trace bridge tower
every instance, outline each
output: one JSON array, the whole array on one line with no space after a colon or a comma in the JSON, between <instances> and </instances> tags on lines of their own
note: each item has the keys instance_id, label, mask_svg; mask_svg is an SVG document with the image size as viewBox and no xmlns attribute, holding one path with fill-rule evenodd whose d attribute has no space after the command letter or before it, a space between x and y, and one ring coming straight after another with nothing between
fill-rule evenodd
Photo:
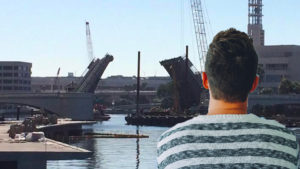
<instances>
[{"instance_id":1,"label":"bridge tower","mask_svg":"<svg viewBox=\"0 0 300 169\"><path fill-rule=\"evenodd\" d=\"M264 46L264 35L265 33L263 29L262 22L262 18L263 16L262 11L263 3L262 5L262 0L248 0L248 34L253 40L253 41L254 46Z\"/></svg>"}]
</instances>

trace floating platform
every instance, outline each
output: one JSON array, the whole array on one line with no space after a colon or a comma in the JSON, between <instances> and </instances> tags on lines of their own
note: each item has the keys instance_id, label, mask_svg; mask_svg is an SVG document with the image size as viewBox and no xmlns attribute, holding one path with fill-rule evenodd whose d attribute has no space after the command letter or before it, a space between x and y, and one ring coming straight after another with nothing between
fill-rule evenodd
<instances>
[{"instance_id":1,"label":"floating platform","mask_svg":"<svg viewBox=\"0 0 300 169\"><path fill-rule=\"evenodd\" d=\"M73 140L79 139L83 139L100 138L149 138L149 136L148 135L138 134L124 134L108 133L85 133L84 135L80 136L70 136L69 138Z\"/></svg>"},{"instance_id":2,"label":"floating platform","mask_svg":"<svg viewBox=\"0 0 300 169\"><path fill-rule=\"evenodd\" d=\"M40 126L37 126L37 129L44 132L46 137L49 138L60 141L64 142L68 142L69 138L69 136L78 136L82 135L82 125L89 125L97 123L96 121L73 121L66 119L59 119L57 124Z\"/></svg>"},{"instance_id":3,"label":"floating platform","mask_svg":"<svg viewBox=\"0 0 300 169\"><path fill-rule=\"evenodd\" d=\"M165 116L147 116L143 115L139 116L132 115L130 116L126 116L125 119L126 120L128 125L139 125L144 126L142 125L149 126L154 126L169 127L173 126L177 124L188 120L196 116L169 116L171 115Z\"/></svg>"}]
</instances>

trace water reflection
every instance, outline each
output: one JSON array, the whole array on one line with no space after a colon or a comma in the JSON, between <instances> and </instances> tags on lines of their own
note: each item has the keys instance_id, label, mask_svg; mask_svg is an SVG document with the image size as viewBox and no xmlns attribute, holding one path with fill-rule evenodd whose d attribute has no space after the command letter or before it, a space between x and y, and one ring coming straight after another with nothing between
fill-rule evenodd
<instances>
[{"instance_id":1,"label":"water reflection","mask_svg":"<svg viewBox=\"0 0 300 169\"><path fill-rule=\"evenodd\" d=\"M125 169L157 169L156 156L156 146L158 137L169 128L163 127L131 126L127 125L124 119L125 115L112 115L110 120L106 122L98 123L91 126L85 126L84 128L87 130L91 130L96 133L114 133L137 134L142 134L149 135L149 138L130 138L126 139L108 138L102 139L102 138L82 140L75 140L70 142L70 144L76 146L87 149L93 152L93 154L91 158L84 160L53 161L49 161L47 164L47 169L114 169L118 168Z\"/></svg>"},{"instance_id":2,"label":"water reflection","mask_svg":"<svg viewBox=\"0 0 300 169\"><path fill-rule=\"evenodd\" d=\"M137 161L136 164L136 169L139 169L139 165L140 161L139 157L140 153L139 142L139 137L137 137L136 144L136 152L137 150L136 161ZM139 135L139 126L137 126L136 129L136 134Z\"/></svg>"},{"instance_id":3,"label":"water reflection","mask_svg":"<svg viewBox=\"0 0 300 169\"><path fill-rule=\"evenodd\" d=\"M92 126L85 126L85 129L100 133L113 133L142 134L149 135L149 138L125 139L95 139L79 140L70 142L70 144L92 151L93 155L89 159L83 160L53 161L49 161L47 164L47 169L115 169L119 168L124 169L157 169L156 154L156 148L157 140L162 133L169 128L163 127L130 126L125 125L124 115L113 115L110 121L99 123ZM294 129L297 135L299 136L300 130Z\"/></svg>"}]
</instances>

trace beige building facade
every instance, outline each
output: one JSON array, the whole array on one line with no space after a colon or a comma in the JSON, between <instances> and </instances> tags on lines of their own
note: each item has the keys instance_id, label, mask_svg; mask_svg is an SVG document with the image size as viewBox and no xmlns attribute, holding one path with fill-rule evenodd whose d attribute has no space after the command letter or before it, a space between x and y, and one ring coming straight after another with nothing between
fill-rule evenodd
<instances>
[{"instance_id":1,"label":"beige building facade","mask_svg":"<svg viewBox=\"0 0 300 169\"><path fill-rule=\"evenodd\" d=\"M253 42L259 58L259 63L262 67L264 71L264 77L261 77L262 82L261 82L259 87L272 88L275 92L278 89L280 82L283 77L293 81L300 81L300 45L273 45L271 46L265 45L265 31L263 30L262 19L263 15L262 14L262 0L248 0L248 32L249 36L253 39Z\"/></svg>"}]
</instances>

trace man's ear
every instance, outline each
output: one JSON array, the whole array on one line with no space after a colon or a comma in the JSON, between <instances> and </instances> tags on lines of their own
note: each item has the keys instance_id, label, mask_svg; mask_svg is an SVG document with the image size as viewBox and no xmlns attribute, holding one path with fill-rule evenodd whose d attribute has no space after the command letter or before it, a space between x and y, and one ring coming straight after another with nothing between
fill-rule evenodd
<instances>
[{"instance_id":1,"label":"man's ear","mask_svg":"<svg viewBox=\"0 0 300 169\"><path fill-rule=\"evenodd\" d=\"M203 86L205 89L209 89L209 85L206 72L202 72L202 82Z\"/></svg>"},{"instance_id":2,"label":"man's ear","mask_svg":"<svg viewBox=\"0 0 300 169\"><path fill-rule=\"evenodd\" d=\"M251 92L253 92L257 87L259 83L259 77L257 74L252 85L252 87L250 91Z\"/></svg>"}]
</instances>

